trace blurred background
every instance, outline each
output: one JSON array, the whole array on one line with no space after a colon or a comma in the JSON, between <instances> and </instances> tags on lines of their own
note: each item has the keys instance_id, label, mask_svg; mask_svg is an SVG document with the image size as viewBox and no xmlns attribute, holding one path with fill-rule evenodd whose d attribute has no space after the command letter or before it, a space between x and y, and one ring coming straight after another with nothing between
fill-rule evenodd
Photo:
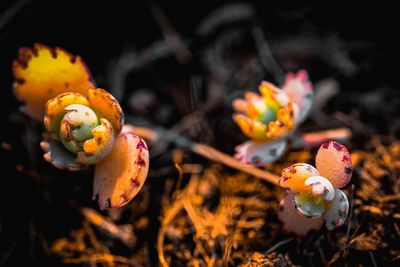
<instances>
[{"instance_id":1,"label":"blurred background","mask_svg":"<svg viewBox=\"0 0 400 267\"><path fill-rule=\"evenodd\" d=\"M114 240L91 224L81 207L88 207L99 212L95 203L91 202L92 170L70 173L58 170L43 161L39 145L42 126L17 111L20 105L13 95L11 65L21 47L31 47L35 43L61 47L84 59L97 85L111 92L120 102L129 122L136 125L171 129L197 142L207 144L231 155L235 146L247 139L232 120L232 100L243 95L244 90L255 90L263 79L282 86L285 73L305 69L316 89L325 97L299 131L316 131L338 127L350 127L354 134L348 146L351 150L369 151L372 137L385 136L383 145L389 145L400 137L400 95L397 65L398 46L396 42L396 15L393 7L375 3L352 6L335 2L312 4L301 1L188 1L184 2L158 1L78 1L18 0L0 2L0 50L1 122L0 147L2 172L0 190L0 266L23 265L57 265L80 264L155 266L159 265L157 244L162 211L174 203L174 188L178 191L190 183L191 175L185 174L182 183L176 188L178 174L173 162L201 164L201 169L227 177L224 181L231 179L232 171L213 166L203 158L180 150L173 144L155 145L151 150L150 172L144 190L127 208L98 214L118 225L130 225L132 243ZM297 242L281 250L282 262L317 266L327 263L339 250L333 245L335 238L321 232L310 239L305 251L298 251L297 256L289 253L299 247ZM258 251L264 253L275 244L287 239L279 231L276 210L281 192L274 195L271 185L264 185L268 204L260 227L264 232L270 217L270 237L261 234L250 247L235 247L241 254ZM194 265L190 259L203 258L188 248L195 247L196 241L188 242L178 230L191 227L175 225L177 238L171 237L165 252L171 266ZM362 263L392 262L395 254L382 254L372 262L366 250L358 250L352 255ZM276 165L266 167L279 174L279 168L297 157L312 161L315 150L309 150L304 153L289 155ZM223 259L224 252L214 251L222 263L233 266L245 262L245 257L232 256L232 260ZM318 247L324 256L306 253L314 250L308 246L325 237L328 245ZM97 260L93 255L117 255L123 258ZM209 186L222 190L223 186L211 179L208 172ZM171 253L186 249L191 252L190 256ZM344 256L340 258L352 266L353 261ZM220 196L210 197L199 192L206 201ZM91 235L88 227L96 231ZM205 175L203 170L195 175ZM396 204L387 209L396 209ZM247 194L257 196L253 191Z\"/></svg>"}]
</instances>

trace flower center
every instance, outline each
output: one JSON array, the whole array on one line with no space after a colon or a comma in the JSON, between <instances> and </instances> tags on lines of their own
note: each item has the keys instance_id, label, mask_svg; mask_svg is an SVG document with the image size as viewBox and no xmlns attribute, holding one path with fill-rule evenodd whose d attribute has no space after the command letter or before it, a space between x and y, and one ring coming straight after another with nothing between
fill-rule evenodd
<instances>
[{"instance_id":1,"label":"flower center","mask_svg":"<svg viewBox=\"0 0 400 267\"><path fill-rule=\"evenodd\" d=\"M267 100L262 98L257 101L254 101L252 104L255 111L254 114L256 119L262 123L266 125L268 125L269 122L274 121L277 119L277 113L280 107L279 103L269 99Z\"/></svg>"},{"instance_id":2,"label":"flower center","mask_svg":"<svg viewBox=\"0 0 400 267\"><path fill-rule=\"evenodd\" d=\"M60 125L60 137L61 141L66 148L70 151L74 153L78 153L79 151L83 151L83 145L86 140L93 138L92 130L99 125L99 121L97 116L92 109L82 105L77 104L73 104L65 108L66 113L63 118Z\"/></svg>"}]
</instances>

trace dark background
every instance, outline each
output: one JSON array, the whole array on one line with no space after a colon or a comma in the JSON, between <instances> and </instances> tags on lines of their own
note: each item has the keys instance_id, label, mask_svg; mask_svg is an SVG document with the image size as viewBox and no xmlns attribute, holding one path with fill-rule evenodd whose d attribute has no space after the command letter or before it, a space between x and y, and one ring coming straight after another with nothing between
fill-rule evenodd
<instances>
[{"instance_id":1,"label":"dark background","mask_svg":"<svg viewBox=\"0 0 400 267\"><path fill-rule=\"evenodd\" d=\"M211 3L187 1L182 2L162 1L40 1L0 1L0 87L1 127L0 142L11 145L11 149L3 145L1 149L0 220L0 265L58 263L57 259L48 258L36 243L40 238L31 237L30 227L36 226L48 242L69 233L69 228L79 223L80 218L72 208L81 205L96 206L91 201L91 173L84 173L86 181L80 181L82 174L66 174L53 168L43 161L38 147L41 127L18 112L19 104L13 95L11 65L20 47L30 47L37 42L52 46L59 46L83 58L90 70L98 86L113 91L109 73L113 61L128 49L143 51L157 41L164 40L162 32L148 6L155 4L159 6L182 39L188 41L193 57L189 64L179 64L171 53L164 57L158 58L128 75L127 84L119 99L124 110L134 116L128 100L131 93L138 89L143 88L153 91L169 114L153 118L149 112L140 115L147 121L168 128L190 111L178 107L188 101L183 86L181 99L168 91L170 86L194 74L202 76L208 71L201 62L204 48L217 40L219 35L231 27L247 29L255 25L261 28L270 45L272 54L285 72L303 68L307 70L313 82L332 77L340 83L340 93L328 102L327 111L336 109L346 113L357 112L360 122L370 126L371 132L399 137L399 113L398 44L398 22L394 7L376 3L349 6L348 3L328 2L315 5L301 1L253 1L243 2L254 8L253 17L224 24L208 35L202 36L195 31L210 13L231 2L227 1L215 1ZM229 154L242 137L226 138L223 131L219 132L218 119L229 120L231 110L220 104L208 111L213 137L212 141L199 134L197 141L206 141ZM231 47L227 57L231 57L240 62L240 56L255 53L254 44L246 38L238 39ZM334 56L335 52L344 57L354 67L345 67ZM280 85L282 80L274 80L272 73L264 71L262 77ZM199 93L203 102L207 99L208 90L202 85ZM166 163L163 157L154 160L153 169ZM158 211L155 205L151 219L157 227ZM156 233L148 231L148 242L154 241ZM37 146L30 151L28 143L36 141ZM163 183L153 182L154 192ZM51 198L43 194L43 187L50 194ZM29 127L34 133L30 135L25 132ZM29 171L33 169L39 170L33 175ZM229 122L231 129L236 126ZM331 52L329 45L334 45Z\"/></svg>"}]
</instances>

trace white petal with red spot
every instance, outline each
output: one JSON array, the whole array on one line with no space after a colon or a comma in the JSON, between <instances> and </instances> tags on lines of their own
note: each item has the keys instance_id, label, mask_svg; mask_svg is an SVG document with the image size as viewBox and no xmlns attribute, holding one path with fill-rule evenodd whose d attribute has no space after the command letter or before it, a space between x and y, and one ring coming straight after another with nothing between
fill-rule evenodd
<instances>
[{"instance_id":1,"label":"white petal with red spot","mask_svg":"<svg viewBox=\"0 0 400 267\"><path fill-rule=\"evenodd\" d=\"M320 176L312 176L305 181L305 186L307 187L312 186L312 193L316 196L323 196L325 201L331 201L335 196L335 190L333 186L328 179L325 178Z\"/></svg>"}]
</instances>

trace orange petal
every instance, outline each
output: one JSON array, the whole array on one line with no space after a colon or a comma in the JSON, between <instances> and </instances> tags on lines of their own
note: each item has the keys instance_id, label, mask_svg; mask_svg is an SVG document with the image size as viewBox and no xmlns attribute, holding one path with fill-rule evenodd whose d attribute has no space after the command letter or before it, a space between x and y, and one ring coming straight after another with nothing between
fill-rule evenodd
<instances>
[{"instance_id":1,"label":"orange petal","mask_svg":"<svg viewBox=\"0 0 400 267\"><path fill-rule=\"evenodd\" d=\"M279 180L279 185L283 187L291 190L291 192L295 193L310 190L305 185L305 181L310 177L315 176L319 176L317 169L310 165L305 163L298 163L286 168L282 171L281 176Z\"/></svg>"},{"instance_id":2,"label":"orange petal","mask_svg":"<svg viewBox=\"0 0 400 267\"><path fill-rule=\"evenodd\" d=\"M262 97L260 96L256 93L249 91L245 93L245 99L249 102L251 103L252 101L256 101L260 99Z\"/></svg>"},{"instance_id":3,"label":"orange petal","mask_svg":"<svg viewBox=\"0 0 400 267\"><path fill-rule=\"evenodd\" d=\"M247 114L248 110L249 104L246 100L242 99L235 99L232 103L233 108L235 111L240 112Z\"/></svg>"},{"instance_id":4,"label":"orange petal","mask_svg":"<svg viewBox=\"0 0 400 267\"><path fill-rule=\"evenodd\" d=\"M124 118L122 110L117 100L110 94L106 91L102 89L89 89L88 94L88 98L90 103L90 107L94 110L98 117L102 117L107 119L112 125L114 129L116 136L121 130L124 122Z\"/></svg>"},{"instance_id":5,"label":"orange petal","mask_svg":"<svg viewBox=\"0 0 400 267\"><path fill-rule=\"evenodd\" d=\"M131 132L127 131L122 131L115 140L113 148L107 157L96 165L95 169L93 191L94 198L97 198L100 209L114 208L123 206L129 202L139 191L143 185L147 175L149 164L149 155L147 147L143 139Z\"/></svg>"},{"instance_id":6,"label":"orange petal","mask_svg":"<svg viewBox=\"0 0 400 267\"><path fill-rule=\"evenodd\" d=\"M255 140L258 141L267 141L268 139L266 136L267 127L262 123L256 120L251 119L244 115L240 114L233 114L233 118L239 126L244 134L250 138Z\"/></svg>"},{"instance_id":7,"label":"orange petal","mask_svg":"<svg viewBox=\"0 0 400 267\"><path fill-rule=\"evenodd\" d=\"M48 100L64 92L75 92L86 96L88 89L94 87L93 81L91 80L91 76L83 60L78 56L74 56L62 49L57 47L53 49L41 44L35 44L33 49L24 48L19 50L18 59L14 61L12 69L15 80L14 85L14 91L16 95L20 100L25 102L24 112L29 116L37 120L42 121L45 110L45 105Z\"/></svg>"},{"instance_id":8,"label":"orange petal","mask_svg":"<svg viewBox=\"0 0 400 267\"><path fill-rule=\"evenodd\" d=\"M334 141L331 141L322 145L321 145L317 153L315 161L316 163L316 167L321 176L325 177L332 183L335 188L341 188L347 185L352 175L352 163L350 154L346 147Z\"/></svg>"},{"instance_id":9,"label":"orange petal","mask_svg":"<svg viewBox=\"0 0 400 267\"><path fill-rule=\"evenodd\" d=\"M299 236L305 236L311 231L318 231L322 227L323 223L323 216L316 218L308 218L303 216L298 213L294 205L293 194L289 194L281 200L279 208L278 217L281 222L282 222L282 226L283 230L287 233L293 233Z\"/></svg>"},{"instance_id":10,"label":"orange petal","mask_svg":"<svg viewBox=\"0 0 400 267\"><path fill-rule=\"evenodd\" d=\"M44 120L44 124L48 133L49 133L53 139L59 139L58 134L60 127L60 123L63 117L67 113L64 109L70 105L74 104L78 104L88 106L89 104L88 100L82 95L77 93L64 93L53 98L47 101L45 111Z\"/></svg>"},{"instance_id":11,"label":"orange petal","mask_svg":"<svg viewBox=\"0 0 400 267\"><path fill-rule=\"evenodd\" d=\"M92 130L93 138L86 141L83 145L83 152L78 152L76 162L83 164L93 164L98 162L106 157L110 152L113 146L114 142L114 133L112 125L104 118L100 118L101 125L97 126Z\"/></svg>"}]
</instances>

